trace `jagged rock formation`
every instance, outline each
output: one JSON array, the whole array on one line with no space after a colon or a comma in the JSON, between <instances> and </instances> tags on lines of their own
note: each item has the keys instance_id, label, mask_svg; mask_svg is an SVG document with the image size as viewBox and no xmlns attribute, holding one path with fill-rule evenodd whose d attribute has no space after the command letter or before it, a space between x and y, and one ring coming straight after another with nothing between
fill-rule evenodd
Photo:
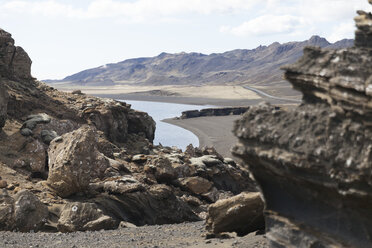
<instances>
[{"instance_id":1,"label":"jagged rock formation","mask_svg":"<svg viewBox=\"0 0 372 248\"><path fill-rule=\"evenodd\" d=\"M198 110L195 110L183 111L181 117L179 118L183 119L200 117L211 116L218 116L235 115L239 115L244 113L247 111L248 107L226 107L222 108L210 108Z\"/></svg>"},{"instance_id":2,"label":"jagged rock formation","mask_svg":"<svg viewBox=\"0 0 372 248\"><path fill-rule=\"evenodd\" d=\"M31 79L31 64L32 62L27 53L20 47L14 46L14 40L9 33L6 32L0 28L0 76L13 79L24 80Z\"/></svg>"},{"instance_id":3,"label":"jagged rock formation","mask_svg":"<svg viewBox=\"0 0 372 248\"><path fill-rule=\"evenodd\" d=\"M308 40L300 42L290 42L282 44L276 42L268 46L260 46L251 50L243 49L239 49L222 53L216 53L208 55L197 53L183 53L173 54L163 53L158 56L149 58L139 58L126 60L115 64L109 64L96 68L86 70L69 76L58 82L70 83L83 86L86 85L112 85L125 83L144 85L200 85L213 84L222 85L227 83L242 84L272 83L282 81L282 74L278 68L282 65L295 62L302 54L303 47L310 45L331 48L343 48L352 46L352 40L344 40L331 44L325 39L318 36L313 36ZM152 95L167 95L167 92L155 91L153 92L147 92ZM47 80L44 82L51 83L57 81Z\"/></svg>"},{"instance_id":4,"label":"jagged rock formation","mask_svg":"<svg viewBox=\"0 0 372 248\"><path fill-rule=\"evenodd\" d=\"M277 109L269 105L251 107L235 127L235 133L239 138L239 143L234 149L234 153L245 161L261 189L266 203L265 211L267 236L270 240L273 247L372 247L372 227L370 223L372 216L370 209L372 202L371 168L372 162L371 121L371 66L372 59L370 33L372 26L372 15L360 11L357 19L357 27L355 47L336 50L325 50L317 48L306 48L303 57L295 64L285 67L285 78L304 94L303 104L294 109L288 110Z\"/></svg>"},{"instance_id":5,"label":"jagged rock formation","mask_svg":"<svg viewBox=\"0 0 372 248\"><path fill-rule=\"evenodd\" d=\"M133 110L129 104L108 99L102 99L86 95L78 91L71 93L60 92L32 78L30 74L31 61L22 49L15 46L10 34L0 30L0 127L4 126L0 133L0 187L3 191L0 195L0 230L37 231L58 231L67 232L117 228L121 222L127 225L164 224L200 220L204 218L209 204L245 191L256 191L256 185L249 177L249 172L230 160L226 160L213 149L200 149L190 146L185 153L178 149L152 145L156 122L146 113Z\"/></svg>"}]
</instances>

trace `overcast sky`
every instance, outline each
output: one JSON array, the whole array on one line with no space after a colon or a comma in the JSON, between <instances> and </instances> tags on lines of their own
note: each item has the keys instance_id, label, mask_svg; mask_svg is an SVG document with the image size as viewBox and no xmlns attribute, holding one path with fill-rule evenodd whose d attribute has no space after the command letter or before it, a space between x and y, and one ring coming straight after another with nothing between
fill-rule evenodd
<instances>
[{"instance_id":1,"label":"overcast sky","mask_svg":"<svg viewBox=\"0 0 372 248\"><path fill-rule=\"evenodd\" d=\"M17 45L22 46L28 53L33 61L32 74L39 79L58 79L82 70L110 63L118 62L129 58L155 56L163 52L175 53L180 52L199 52L207 54L237 49L251 49L261 45L268 45L276 41L282 42L306 40L315 34L322 36L333 42L345 38L352 38L354 31L353 18L357 9L372 10L366 0L77 0L0 0L0 28L12 33Z\"/></svg>"}]
</instances>

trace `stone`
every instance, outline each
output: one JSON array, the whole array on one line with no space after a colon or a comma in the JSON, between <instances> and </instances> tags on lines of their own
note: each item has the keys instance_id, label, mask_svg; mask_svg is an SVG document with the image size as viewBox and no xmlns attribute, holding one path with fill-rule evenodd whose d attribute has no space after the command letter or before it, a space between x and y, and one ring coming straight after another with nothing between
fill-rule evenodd
<instances>
[{"instance_id":1,"label":"stone","mask_svg":"<svg viewBox=\"0 0 372 248\"><path fill-rule=\"evenodd\" d=\"M127 192L120 194L115 193L113 194L102 194L93 199L97 204L108 211L115 216L120 216L120 220L132 223L137 226L161 224L181 223L187 221L199 221L200 219L191 209L188 205L175 195L171 187L163 184L150 185L149 189L144 189L139 191Z\"/></svg>"},{"instance_id":2,"label":"stone","mask_svg":"<svg viewBox=\"0 0 372 248\"><path fill-rule=\"evenodd\" d=\"M206 228L210 233L217 234L225 232L236 232L239 236L243 236L251 232L264 229L265 225L263 213L264 204L260 196L260 193L247 193L245 192L227 199L217 201L216 203L212 204L208 207L208 212L206 222Z\"/></svg>"},{"instance_id":3,"label":"stone","mask_svg":"<svg viewBox=\"0 0 372 248\"><path fill-rule=\"evenodd\" d=\"M31 136L33 135L33 131L31 129L27 128L22 128L21 130L21 134L26 137Z\"/></svg>"},{"instance_id":4,"label":"stone","mask_svg":"<svg viewBox=\"0 0 372 248\"><path fill-rule=\"evenodd\" d=\"M32 79L31 74L31 65L32 61L24 50L20 47L14 46L14 40L9 33L1 29L0 30L0 44L1 42L0 51L0 76L2 76L11 79L25 80L26 79Z\"/></svg>"},{"instance_id":5,"label":"stone","mask_svg":"<svg viewBox=\"0 0 372 248\"><path fill-rule=\"evenodd\" d=\"M120 222L105 214L95 203L90 203L72 202L66 204L63 208L59 219L57 227L58 231L63 232L89 231L105 230L112 229L116 229Z\"/></svg>"},{"instance_id":6,"label":"stone","mask_svg":"<svg viewBox=\"0 0 372 248\"><path fill-rule=\"evenodd\" d=\"M11 230L15 227L14 212L14 199L8 195L7 191L4 189L0 191L0 230L2 231Z\"/></svg>"},{"instance_id":7,"label":"stone","mask_svg":"<svg viewBox=\"0 0 372 248\"><path fill-rule=\"evenodd\" d=\"M78 95L84 95L84 92L83 94L81 90L75 90L71 92L71 94Z\"/></svg>"},{"instance_id":8,"label":"stone","mask_svg":"<svg viewBox=\"0 0 372 248\"><path fill-rule=\"evenodd\" d=\"M207 193L212 187L213 185L214 184L206 179L199 177L189 177L181 180L181 185L190 192L197 195Z\"/></svg>"},{"instance_id":9,"label":"stone","mask_svg":"<svg viewBox=\"0 0 372 248\"><path fill-rule=\"evenodd\" d=\"M57 137L58 137L58 134L54 131L46 130L42 130L41 133L41 138L44 143L48 145L49 145L51 141Z\"/></svg>"},{"instance_id":10,"label":"stone","mask_svg":"<svg viewBox=\"0 0 372 248\"><path fill-rule=\"evenodd\" d=\"M87 188L90 182L99 178L103 178L105 170L109 167L109 161L103 154L99 153L95 144L96 140L96 134L93 128L87 125L85 125L80 128L70 133L64 134L62 137L63 140L59 142L53 140L50 145L48 150L49 164L49 175L47 181L51 188L56 191L57 194L63 197L67 197L78 192L84 192Z\"/></svg>"},{"instance_id":11,"label":"stone","mask_svg":"<svg viewBox=\"0 0 372 248\"><path fill-rule=\"evenodd\" d=\"M154 175L156 179L159 183L164 183L168 182L168 183L177 178L177 175L175 170L172 166L171 162L168 158L161 156L158 157L148 162L148 164L144 167L145 172L154 174Z\"/></svg>"},{"instance_id":12,"label":"stone","mask_svg":"<svg viewBox=\"0 0 372 248\"><path fill-rule=\"evenodd\" d=\"M209 167L214 166L221 165L223 162L216 157L217 156L211 155L204 155L204 156L196 158L191 158L190 161L191 165L194 165L198 167L202 167L206 166Z\"/></svg>"},{"instance_id":13,"label":"stone","mask_svg":"<svg viewBox=\"0 0 372 248\"><path fill-rule=\"evenodd\" d=\"M131 223L125 221L121 221L119 225L119 228L137 228L137 226Z\"/></svg>"},{"instance_id":14,"label":"stone","mask_svg":"<svg viewBox=\"0 0 372 248\"><path fill-rule=\"evenodd\" d=\"M85 108L82 113L82 117L90 124L94 125L98 130L103 131L106 137L112 142L118 144L127 142L131 133L137 135L143 133L145 138L152 141L154 137L155 127L155 123L151 117L146 113L132 110L127 107L125 103L121 103L113 100L107 100L104 105L93 106Z\"/></svg>"},{"instance_id":15,"label":"stone","mask_svg":"<svg viewBox=\"0 0 372 248\"><path fill-rule=\"evenodd\" d=\"M1 180L0 178L0 189L7 188L8 184L6 180Z\"/></svg>"},{"instance_id":16,"label":"stone","mask_svg":"<svg viewBox=\"0 0 372 248\"><path fill-rule=\"evenodd\" d=\"M29 166L29 169L33 172L45 173L46 172L47 148L38 140L36 139L31 142L26 144L25 148L25 152L28 156L23 160L26 160Z\"/></svg>"},{"instance_id":17,"label":"stone","mask_svg":"<svg viewBox=\"0 0 372 248\"><path fill-rule=\"evenodd\" d=\"M15 230L23 232L36 231L41 229L45 223L48 217L49 212L47 206L42 203L34 194L27 190L20 190L14 197L14 206L15 226Z\"/></svg>"},{"instance_id":18,"label":"stone","mask_svg":"<svg viewBox=\"0 0 372 248\"><path fill-rule=\"evenodd\" d=\"M335 50L325 50L317 48L305 48L303 57L292 65L284 67L285 77L295 88L303 93L303 101L301 105L290 109L277 109L269 104L251 107L236 124L234 131L240 142L233 149L233 154L244 161L261 189L265 203L266 235L272 247L371 247L372 225L372 212L368 209L372 202L372 189L370 177L372 168L372 137L371 124L372 110L371 77L372 73L371 34L372 21L370 13L360 12L356 19L357 29L354 47Z\"/></svg>"},{"instance_id":19,"label":"stone","mask_svg":"<svg viewBox=\"0 0 372 248\"><path fill-rule=\"evenodd\" d=\"M22 129L26 128L32 130L36 127L37 124L44 123L49 123L51 120L50 116L44 113L40 113L42 114L29 115L27 118L27 119L22 126L21 130Z\"/></svg>"},{"instance_id":20,"label":"stone","mask_svg":"<svg viewBox=\"0 0 372 248\"><path fill-rule=\"evenodd\" d=\"M147 161L147 156L143 154L136 154L138 155L134 155L132 158L132 162L139 163L143 163Z\"/></svg>"}]
</instances>

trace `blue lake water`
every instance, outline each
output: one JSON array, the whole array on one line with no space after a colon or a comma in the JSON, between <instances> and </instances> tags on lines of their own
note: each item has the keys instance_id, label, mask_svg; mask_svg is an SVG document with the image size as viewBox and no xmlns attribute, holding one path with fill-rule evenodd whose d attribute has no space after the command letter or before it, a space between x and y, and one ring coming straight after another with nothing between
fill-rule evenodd
<instances>
[{"instance_id":1,"label":"blue lake water","mask_svg":"<svg viewBox=\"0 0 372 248\"><path fill-rule=\"evenodd\" d=\"M132 108L138 110L146 112L155 120L156 124L156 129L154 143L156 146L160 143L164 146L175 146L183 150L191 143L195 147L199 146L199 141L197 137L191 132L180 127L163 122L161 120L175 117L179 117L183 111L190 110L199 110L204 108L213 107L209 105L200 106L202 105L195 105L179 104L158 102L140 101L126 100L122 100L127 103L132 105Z\"/></svg>"}]
</instances>

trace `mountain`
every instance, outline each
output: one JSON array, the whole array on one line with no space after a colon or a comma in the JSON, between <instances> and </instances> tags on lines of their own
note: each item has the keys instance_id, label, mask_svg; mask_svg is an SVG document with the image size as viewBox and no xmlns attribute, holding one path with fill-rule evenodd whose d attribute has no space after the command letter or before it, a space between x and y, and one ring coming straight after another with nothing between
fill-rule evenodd
<instances>
[{"instance_id":1,"label":"mountain","mask_svg":"<svg viewBox=\"0 0 372 248\"><path fill-rule=\"evenodd\" d=\"M215 84L219 85L223 84L268 83L282 80L282 72L279 70L282 65L295 62L303 53L303 48L307 46L318 46L324 48L336 49L349 47L353 45L353 40L345 39L332 44L325 39L318 36L312 36L309 40L298 42L292 42L281 44L276 42L268 46L260 46L252 50L243 49L239 49L222 53L215 53L208 55L197 53L179 53L175 54L163 53L155 57L130 59L114 64L109 64L77 73L58 81L44 80L48 83L62 82L83 85L109 85L122 84L155 85L196 85Z\"/></svg>"}]
</instances>

